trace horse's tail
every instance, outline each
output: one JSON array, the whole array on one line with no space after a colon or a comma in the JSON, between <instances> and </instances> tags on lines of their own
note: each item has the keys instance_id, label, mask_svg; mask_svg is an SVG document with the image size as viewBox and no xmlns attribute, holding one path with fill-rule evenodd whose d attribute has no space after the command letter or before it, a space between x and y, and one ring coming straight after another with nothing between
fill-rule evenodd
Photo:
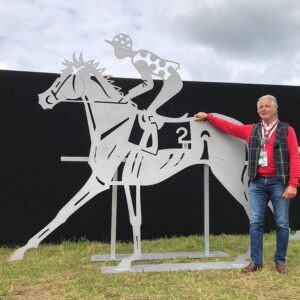
<instances>
[{"instance_id":1,"label":"horse's tail","mask_svg":"<svg viewBox=\"0 0 300 300\"><path fill-rule=\"evenodd\" d=\"M250 199L249 194L249 185L248 164L249 150L247 145L245 145L245 163L244 168L242 174L241 180L243 184L244 188L244 196L248 204L248 211L245 207L246 214L247 212L248 217L250 217L249 202Z\"/></svg>"}]
</instances>

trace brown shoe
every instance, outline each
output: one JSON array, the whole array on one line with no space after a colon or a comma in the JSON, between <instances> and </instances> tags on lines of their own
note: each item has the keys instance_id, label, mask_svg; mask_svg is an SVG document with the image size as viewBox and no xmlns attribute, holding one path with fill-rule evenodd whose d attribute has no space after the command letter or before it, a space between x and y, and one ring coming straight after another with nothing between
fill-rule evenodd
<instances>
[{"instance_id":1,"label":"brown shoe","mask_svg":"<svg viewBox=\"0 0 300 300\"><path fill-rule=\"evenodd\" d=\"M245 274L249 274L249 273L257 271L262 269L262 265L255 264L252 260L249 265L242 269L241 272Z\"/></svg>"},{"instance_id":2,"label":"brown shoe","mask_svg":"<svg viewBox=\"0 0 300 300\"><path fill-rule=\"evenodd\" d=\"M288 269L285 263L283 262L279 262L277 263L276 264L276 269L277 269L279 273L283 274L287 274L288 273Z\"/></svg>"}]
</instances>

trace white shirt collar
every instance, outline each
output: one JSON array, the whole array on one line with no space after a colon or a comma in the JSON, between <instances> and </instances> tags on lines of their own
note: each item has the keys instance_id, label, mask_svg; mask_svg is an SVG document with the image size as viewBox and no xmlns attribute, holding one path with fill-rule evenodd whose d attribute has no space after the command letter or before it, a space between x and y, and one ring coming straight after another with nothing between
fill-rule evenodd
<instances>
[{"instance_id":1,"label":"white shirt collar","mask_svg":"<svg viewBox=\"0 0 300 300\"><path fill-rule=\"evenodd\" d=\"M262 124L266 131L267 130L268 131L269 130L278 122L278 118L275 118L277 119L273 122L269 124L267 124L263 121L262 120Z\"/></svg>"}]
</instances>

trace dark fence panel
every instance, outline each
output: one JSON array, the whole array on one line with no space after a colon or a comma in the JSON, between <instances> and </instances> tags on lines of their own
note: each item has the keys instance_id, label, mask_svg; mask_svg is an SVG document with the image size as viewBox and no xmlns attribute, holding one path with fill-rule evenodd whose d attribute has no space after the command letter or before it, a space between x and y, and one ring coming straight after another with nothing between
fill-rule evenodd
<instances>
[{"instance_id":1,"label":"dark fence panel","mask_svg":"<svg viewBox=\"0 0 300 300\"><path fill-rule=\"evenodd\" d=\"M0 202L0 244L23 244L52 220L60 209L82 186L90 175L91 171L87 163L69 162L60 162L60 156L88 156L90 143L85 111L82 105L62 103L50 110L43 110L38 104L38 94L48 89L58 74L52 74L10 71L0 71L1 108L0 113L1 142ZM258 121L256 110L256 101L263 94L273 94L279 99L279 119L291 123L300 139L300 120L299 116L300 106L300 87L286 86L191 82L185 82L182 91L159 110L160 114L171 117L178 117L187 113L192 117L196 111L218 112L235 118L244 123L252 123ZM159 184L142 188L142 239L148 239L166 236L197 234L203 234L203 166L193 166ZM45 240L53 242L69 239L77 239L83 236L90 240L110 241L111 191L107 191L94 198L73 215ZM210 179L210 228L212 234L229 233L248 233L248 220L242 207L211 174ZM117 240L130 240L132 236L123 188L119 186L118 207ZM291 214L291 229L300 229L300 221L298 217L300 210L299 196L292 201ZM161 82L156 82L155 89L135 101L141 109L146 108L158 92ZM125 91L138 83L136 79L116 79L115 83ZM268 211L266 230L274 229L272 215Z\"/></svg>"}]
</instances>

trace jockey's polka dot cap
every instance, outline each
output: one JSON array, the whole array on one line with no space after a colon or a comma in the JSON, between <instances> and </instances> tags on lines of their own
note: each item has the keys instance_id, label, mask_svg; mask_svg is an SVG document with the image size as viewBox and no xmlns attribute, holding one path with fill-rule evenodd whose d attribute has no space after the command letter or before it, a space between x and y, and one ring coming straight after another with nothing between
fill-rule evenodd
<instances>
[{"instance_id":1,"label":"jockey's polka dot cap","mask_svg":"<svg viewBox=\"0 0 300 300\"><path fill-rule=\"evenodd\" d=\"M126 34L116 34L118 35L114 36L112 41L104 40L113 46L115 47L119 47L127 49L132 49L132 39Z\"/></svg>"}]
</instances>

